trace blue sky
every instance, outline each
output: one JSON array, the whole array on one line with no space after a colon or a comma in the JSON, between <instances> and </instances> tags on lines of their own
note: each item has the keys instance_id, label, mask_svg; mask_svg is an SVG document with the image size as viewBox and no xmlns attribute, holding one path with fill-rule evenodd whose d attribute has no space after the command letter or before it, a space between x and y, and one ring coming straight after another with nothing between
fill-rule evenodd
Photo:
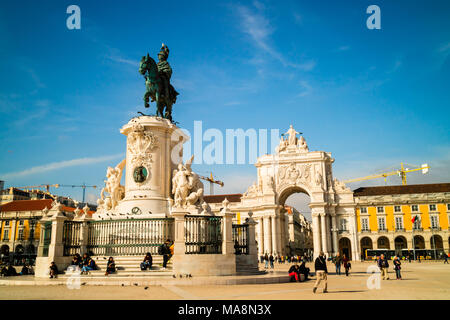
<instances>
[{"instance_id":1,"label":"blue sky","mask_svg":"<svg viewBox=\"0 0 450 320\"><path fill-rule=\"evenodd\" d=\"M174 109L174 117L182 127L192 131L194 120L203 121L203 129L216 128L224 132L228 128L278 129L284 133L290 124L303 133L310 149L332 152L335 159L334 174L340 179L364 176L404 162L415 164L428 163L431 167L430 175L410 174L409 183L450 182L450 131L448 127L450 99L450 1L210 1L56 1L0 1L0 179L6 180L6 186L23 186L47 183L103 185L107 166L115 166L125 154L125 138L118 129L143 108L144 80L137 70L140 57L148 52L155 58L163 41L170 49L169 61L173 69L172 83L180 94ZM198 165L193 168L204 175L211 171L226 184L223 189L216 188L216 193L243 192L256 177L256 168L248 165ZM68 30L66 7L76 3L81 9L81 30ZM376 3L381 9L381 30L368 30L366 7ZM61 189L57 193L81 199L81 189ZM99 190L88 190L90 202L94 202ZM363 185L384 185L384 180L371 180ZM398 184L400 179L392 178L388 183Z\"/></svg>"}]
</instances>

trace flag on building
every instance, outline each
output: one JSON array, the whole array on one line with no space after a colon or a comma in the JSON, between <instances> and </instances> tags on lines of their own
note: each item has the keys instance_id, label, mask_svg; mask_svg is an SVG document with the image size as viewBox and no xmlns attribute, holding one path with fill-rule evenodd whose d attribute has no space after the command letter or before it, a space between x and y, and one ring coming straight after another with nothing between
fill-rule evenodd
<instances>
[{"instance_id":1,"label":"flag on building","mask_svg":"<svg viewBox=\"0 0 450 320\"><path fill-rule=\"evenodd\" d=\"M412 220L412 223L414 223L418 220L418 216L416 215L412 218L411 222Z\"/></svg>"}]
</instances>

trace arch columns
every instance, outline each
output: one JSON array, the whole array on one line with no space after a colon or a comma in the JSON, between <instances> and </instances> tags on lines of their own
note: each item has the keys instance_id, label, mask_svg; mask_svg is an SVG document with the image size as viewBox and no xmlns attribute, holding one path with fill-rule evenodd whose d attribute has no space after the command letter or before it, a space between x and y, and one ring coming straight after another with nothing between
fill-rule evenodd
<instances>
[{"instance_id":1,"label":"arch columns","mask_svg":"<svg viewBox=\"0 0 450 320\"><path fill-rule=\"evenodd\" d=\"M259 256L263 255L265 253L264 249L265 251L264 238L265 240L264 233L264 219L263 217L259 217L258 220L258 252Z\"/></svg>"},{"instance_id":2,"label":"arch columns","mask_svg":"<svg viewBox=\"0 0 450 320\"><path fill-rule=\"evenodd\" d=\"M271 221L271 217L269 216L265 216L263 217L264 223L264 227L263 225L264 233L264 253L271 253L273 249L272 248L272 234Z\"/></svg>"},{"instance_id":3,"label":"arch columns","mask_svg":"<svg viewBox=\"0 0 450 320\"><path fill-rule=\"evenodd\" d=\"M322 251L321 239L320 222L319 214L317 213L312 213L312 220L313 238L314 258L318 257L320 252Z\"/></svg>"},{"instance_id":4,"label":"arch columns","mask_svg":"<svg viewBox=\"0 0 450 320\"><path fill-rule=\"evenodd\" d=\"M332 245L333 249L332 250L332 254L335 256L339 250L338 245L338 233L337 222L337 218L335 213L334 213L332 214L331 215L331 220L332 226L331 230L332 234Z\"/></svg>"}]
</instances>

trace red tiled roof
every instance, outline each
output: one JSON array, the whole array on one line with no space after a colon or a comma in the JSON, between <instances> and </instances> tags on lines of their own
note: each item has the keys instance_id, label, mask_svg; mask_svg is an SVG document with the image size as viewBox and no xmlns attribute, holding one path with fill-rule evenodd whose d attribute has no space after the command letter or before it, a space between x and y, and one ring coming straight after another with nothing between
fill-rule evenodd
<instances>
[{"instance_id":1,"label":"red tiled roof","mask_svg":"<svg viewBox=\"0 0 450 320\"><path fill-rule=\"evenodd\" d=\"M43 199L41 200L19 200L10 202L0 206L0 212L23 211L38 211L42 210L46 207L51 210L53 199ZM76 209L73 207L62 206L62 210L66 212L72 212ZM96 211L89 210L90 215Z\"/></svg>"},{"instance_id":2,"label":"red tiled roof","mask_svg":"<svg viewBox=\"0 0 450 320\"><path fill-rule=\"evenodd\" d=\"M204 198L205 202L210 203L219 203L223 202L226 197L228 201L233 202L240 202L241 200L242 194L224 194L222 195L205 195Z\"/></svg>"},{"instance_id":3,"label":"red tiled roof","mask_svg":"<svg viewBox=\"0 0 450 320\"><path fill-rule=\"evenodd\" d=\"M440 183L438 184L426 184L408 185L386 186L366 187L362 187L358 188L353 191L355 197L364 196L380 195L403 194L418 194L429 193L446 192L450 192L450 183Z\"/></svg>"},{"instance_id":4,"label":"red tiled roof","mask_svg":"<svg viewBox=\"0 0 450 320\"><path fill-rule=\"evenodd\" d=\"M0 206L0 212L17 211L34 211L43 210L46 206L49 210L53 201L52 199L44 199L40 200L19 200L10 202Z\"/></svg>"}]
</instances>

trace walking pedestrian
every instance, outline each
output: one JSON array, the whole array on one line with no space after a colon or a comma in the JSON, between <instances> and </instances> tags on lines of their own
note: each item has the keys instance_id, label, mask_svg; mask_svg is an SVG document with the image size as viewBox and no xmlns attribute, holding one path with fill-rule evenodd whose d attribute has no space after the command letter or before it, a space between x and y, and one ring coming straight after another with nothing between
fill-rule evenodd
<instances>
[{"instance_id":1,"label":"walking pedestrian","mask_svg":"<svg viewBox=\"0 0 450 320\"><path fill-rule=\"evenodd\" d=\"M398 280L402 280L400 271L401 267L400 265L401 265L400 259L396 256L395 256L393 261L394 267L394 269L396 273L396 279Z\"/></svg>"},{"instance_id":2,"label":"walking pedestrian","mask_svg":"<svg viewBox=\"0 0 450 320\"><path fill-rule=\"evenodd\" d=\"M346 255L344 255L342 261L345 271L346 276L350 275L349 274L349 270L351 269L351 264L349 259L348 259Z\"/></svg>"},{"instance_id":3,"label":"walking pedestrian","mask_svg":"<svg viewBox=\"0 0 450 320\"><path fill-rule=\"evenodd\" d=\"M388 272L388 268L389 266L388 262L383 253L380 257L377 261L377 264L381 272L382 279L385 280L389 280Z\"/></svg>"},{"instance_id":4,"label":"walking pedestrian","mask_svg":"<svg viewBox=\"0 0 450 320\"><path fill-rule=\"evenodd\" d=\"M272 269L274 269L274 257L271 253L269 257L270 267Z\"/></svg>"},{"instance_id":5,"label":"walking pedestrian","mask_svg":"<svg viewBox=\"0 0 450 320\"><path fill-rule=\"evenodd\" d=\"M264 255L265 269L269 268L268 267L269 261L269 257L267 253Z\"/></svg>"},{"instance_id":6,"label":"walking pedestrian","mask_svg":"<svg viewBox=\"0 0 450 320\"><path fill-rule=\"evenodd\" d=\"M336 256L334 257L333 261L335 265L336 270L336 274L339 275L341 274L341 269L342 259L339 252L338 252Z\"/></svg>"},{"instance_id":7,"label":"walking pedestrian","mask_svg":"<svg viewBox=\"0 0 450 320\"><path fill-rule=\"evenodd\" d=\"M444 251L443 256L444 260L444 264L448 264L448 253L447 255Z\"/></svg>"},{"instance_id":8,"label":"walking pedestrian","mask_svg":"<svg viewBox=\"0 0 450 320\"><path fill-rule=\"evenodd\" d=\"M313 289L313 293L316 293L318 287L321 281L324 281L324 288L323 293L327 293L327 272L328 274L325 256L324 252L320 252L319 258L318 256L315 261L316 279L317 277L316 282Z\"/></svg>"}]
</instances>

